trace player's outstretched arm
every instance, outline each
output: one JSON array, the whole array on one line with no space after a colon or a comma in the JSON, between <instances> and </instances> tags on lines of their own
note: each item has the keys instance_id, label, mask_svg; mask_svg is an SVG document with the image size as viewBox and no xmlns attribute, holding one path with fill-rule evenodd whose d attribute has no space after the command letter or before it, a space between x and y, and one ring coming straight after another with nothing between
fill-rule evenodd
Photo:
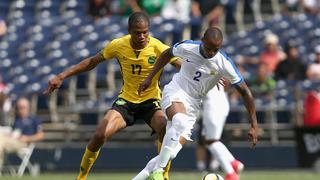
<instances>
[{"instance_id":1,"label":"player's outstretched arm","mask_svg":"<svg viewBox=\"0 0 320 180\"><path fill-rule=\"evenodd\" d=\"M248 132L249 139L252 140L253 146L254 148L258 140L258 125L256 115L256 111L254 101L254 99L250 90L245 82L241 82L243 83L238 84L235 86L238 92L240 93L244 100L246 108L249 114L249 118L250 120L251 126Z\"/></svg>"},{"instance_id":2,"label":"player's outstretched arm","mask_svg":"<svg viewBox=\"0 0 320 180\"><path fill-rule=\"evenodd\" d=\"M48 86L46 90L45 89L44 94L49 94L53 92L54 90L59 88L63 82L64 79L71 76L78 74L82 72L85 72L90 70L97 66L98 64L104 60L104 59L101 53L99 53L95 55L90 57L83 60L79 63L75 65L70 67L64 71L60 73L53 78L48 81Z\"/></svg>"},{"instance_id":3,"label":"player's outstretched arm","mask_svg":"<svg viewBox=\"0 0 320 180\"><path fill-rule=\"evenodd\" d=\"M174 57L172 53L172 48L170 48L162 52L159 58L156 62L151 72L148 76L141 84L139 87L138 92L139 95L141 95L141 92L145 91L150 85L154 76L167 64L169 63L170 59Z\"/></svg>"},{"instance_id":4,"label":"player's outstretched arm","mask_svg":"<svg viewBox=\"0 0 320 180\"><path fill-rule=\"evenodd\" d=\"M177 58L175 61L171 62L171 66L172 64L176 69L176 70L180 71L182 64L183 61L181 60L183 59Z\"/></svg>"}]
</instances>

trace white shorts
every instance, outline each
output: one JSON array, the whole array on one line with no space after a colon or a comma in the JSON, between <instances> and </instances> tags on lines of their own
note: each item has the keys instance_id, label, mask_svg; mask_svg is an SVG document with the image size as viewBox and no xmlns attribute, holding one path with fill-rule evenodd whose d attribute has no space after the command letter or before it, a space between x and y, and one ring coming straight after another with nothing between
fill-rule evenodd
<instances>
[{"instance_id":1,"label":"white shorts","mask_svg":"<svg viewBox=\"0 0 320 180\"><path fill-rule=\"evenodd\" d=\"M182 136L186 139L191 141L192 130L197 118L199 113L201 100L199 99L195 99L189 96L188 94L172 81L170 83L165 86L162 92L162 97L161 101L160 101L163 112L166 112L166 109L170 107L172 104L172 102L179 102L183 103L186 109L187 113L187 114L190 118L190 120L185 122L188 124L186 129L183 133ZM172 125L169 121L167 124L167 129Z\"/></svg>"},{"instance_id":2,"label":"white shorts","mask_svg":"<svg viewBox=\"0 0 320 180\"><path fill-rule=\"evenodd\" d=\"M223 130L224 125L230 109L229 104L226 93L225 93L223 89L218 90L216 86L213 89L208 92L206 97L203 102L203 106L202 133L201 131L202 136L204 136L206 140L219 140L221 137Z\"/></svg>"}]
</instances>

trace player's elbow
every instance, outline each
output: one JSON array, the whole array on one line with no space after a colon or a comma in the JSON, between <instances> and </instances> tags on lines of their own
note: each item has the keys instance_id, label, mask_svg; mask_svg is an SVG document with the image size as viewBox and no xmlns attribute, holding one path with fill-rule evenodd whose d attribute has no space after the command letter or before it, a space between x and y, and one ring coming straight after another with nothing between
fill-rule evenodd
<instances>
[{"instance_id":1,"label":"player's elbow","mask_svg":"<svg viewBox=\"0 0 320 180\"><path fill-rule=\"evenodd\" d=\"M172 52L172 48L168 48L170 49L165 50L162 55L163 55L163 56L169 63L170 59L172 59L174 56Z\"/></svg>"}]
</instances>

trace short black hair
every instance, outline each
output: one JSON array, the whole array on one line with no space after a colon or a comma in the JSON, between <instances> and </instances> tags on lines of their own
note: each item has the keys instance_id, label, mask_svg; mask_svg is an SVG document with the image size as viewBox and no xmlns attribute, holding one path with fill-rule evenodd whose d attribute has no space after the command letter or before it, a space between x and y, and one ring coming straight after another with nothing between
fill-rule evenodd
<instances>
[{"instance_id":1,"label":"short black hair","mask_svg":"<svg viewBox=\"0 0 320 180\"><path fill-rule=\"evenodd\" d=\"M285 42L284 48L284 52L287 54L289 54L289 51L294 48L298 48L298 46L296 42L292 40L289 40L286 44Z\"/></svg>"},{"instance_id":2,"label":"short black hair","mask_svg":"<svg viewBox=\"0 0 320 180\"><path fill-rule=\"evenodd\" d=\"M221 41L223 40L223 36L222 32L219 28L215 27L209 27L205 32L203 37L207 39L213 40L216 41Z\"/></svg>"},{"instance_id":3,"label":"short black hair","mask_svg":"<svg viewBox=\"0 0 320 180\"><path fill-rule=\"evenodd\" d=\"M135 12L133 13L129 16L128 23L129 28L136 24L140 22L144 22L143 21L148 23L149 26L150 22L150 21L148 16L143 12Z\"/></svg>"}]
</instances>

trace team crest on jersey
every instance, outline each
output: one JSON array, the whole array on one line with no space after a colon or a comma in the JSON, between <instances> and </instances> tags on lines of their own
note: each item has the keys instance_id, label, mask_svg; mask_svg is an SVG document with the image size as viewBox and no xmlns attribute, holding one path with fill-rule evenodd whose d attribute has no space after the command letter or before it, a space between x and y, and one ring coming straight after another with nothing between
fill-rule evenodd
<instances>
[{"instance_id":1,"label":"team crest on jersey","mask_svg":"<svg viewBox=\"0 0 320 180\"><path fill-rule=\"evenodd\" d=\"M150 64L154 64L156 60L156 57L154 56L150 56L148 59L148 63Z\"/></svg>"},{"instance_id":2,"label":"team crest on jersey","mask_svg":"<svg viewBox=\"0 0 320 180\"><path fill-rule=\"evenodd\" d=\"M215 75L219 72L215 71L212 71L211 69L210 74L210 75L214 76Z\"/></svg>"},{"instance_id":3,"label":"team crest on jersey","mask_svg":"<svg viewBox=\"0 0 320 180\"><path fill-rule=\"evenodd\" d=\"M122 99L118 99L116 102L117 105L122 105L127 104L125 103L127 102Z\"/></svg>"}]
</instances>

